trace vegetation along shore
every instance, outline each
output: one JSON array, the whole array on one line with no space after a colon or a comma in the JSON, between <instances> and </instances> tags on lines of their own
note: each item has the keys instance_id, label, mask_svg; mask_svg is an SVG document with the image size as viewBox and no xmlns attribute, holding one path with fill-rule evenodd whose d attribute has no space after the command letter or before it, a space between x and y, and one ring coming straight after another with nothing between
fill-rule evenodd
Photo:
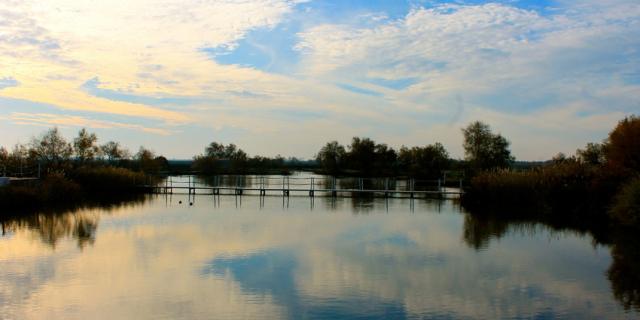
<instances>
[{"instance_id":1,"label":"vegetation along shore","mask_svg":"<svg viewBox=\"0 0 640 320\"><path fill-rule=\"evenodd\" d=\"M620 121L603 142L588 144L571 156L559 154L550 161L536 163L516 162L509 149L510 142L500 134L493 133L488 125L478 121L463 127L465 159L452 159L443 145L437 142L424 146L402 147L398 150L364 137L354 137L347 147L333 140L320 148L315 159L303 160L295 158L251 156L235 145L213 142L206 146L203 153L190 160L170 161L143 146L134 154L112 140L99 146L97 136L82 128L72 142L66 141L57 128L50 129L27 144L18 144L10 151L0 147L0 173L4 176L40 178L18 180L0 189L0 199L4 205L3 211L75 203L89 199L147 193L141 186L155 184L161 175L176 174L216 175L221 174L287 174L294 170L307 170L335 176L388 177L407 177L437 180L447 174L465 180L465 192L461 203L473 213L514 218L533 218L581 225L611 223L632 227L640 227L640 117L630 116Z\"/></svg>"}]
</instances>

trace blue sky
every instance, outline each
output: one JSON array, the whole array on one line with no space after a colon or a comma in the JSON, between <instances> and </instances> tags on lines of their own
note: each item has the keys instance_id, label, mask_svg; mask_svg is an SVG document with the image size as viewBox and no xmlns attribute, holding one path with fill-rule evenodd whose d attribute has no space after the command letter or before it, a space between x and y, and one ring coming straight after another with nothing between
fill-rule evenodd
<instances>
[{"instance_id":1,"label":"blue sky","mask_svg":"<svg viewBox=\"0 0 640 320\"><path fill-rule=\"evenodd\" d=\"M82 126L97 133L101 141L118 140L134 151L142 144L170 158L189 158L201 152L209 142L235 143L251 154L311 157L326 141L335 140L347 144L353 136L367 136L395 147L443 143L454 157L463 157L461 128L473 120L482 120L510 139L515 157L525 160L544 160L559 152L571 154L588 142L599 141L625 116L640 112L640 3L631 0L467 1L352 1L256 0L213 2L188 1L118 0L88 5L81 0L23 1L0 3L0 145L10 148L17 142L24 142L55 125L70 139Z\"/></svg>"}]
</instances>

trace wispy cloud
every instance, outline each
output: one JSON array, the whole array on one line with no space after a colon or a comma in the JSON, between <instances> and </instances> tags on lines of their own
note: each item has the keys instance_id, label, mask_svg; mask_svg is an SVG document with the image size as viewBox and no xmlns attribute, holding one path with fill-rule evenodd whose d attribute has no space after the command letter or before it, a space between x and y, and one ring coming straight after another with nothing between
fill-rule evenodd
<instances>
[{"instance_id":1,"label":"wispy cloud","mask_svg":"<svg viewBox=\"0 0 640 320\"><path fill-rule=\"evenodd\" d=\"M116 0L107 2L8 0L0 3L0 96L55 106L64 114L82 113L83 119L39 117L38 123L61 121L93 121L86 124L114 126L113 116L129 118L131 123L154 123L150 127L168 131L189 126L191 135L175 138L209 140L226 128L248 151L285 155L285 145L297 146L292 155L312 156L324 140L365 134L394 145L444 142L455 156L461 156L460 127L475 119L487 121L511 139L518 158L545 158L558 151L570 152L585 142L601 140L619 117L640 110L640 4L633 0L579 1L403 1L373 2L269 0L218 1L142 0ZM540 144L532 145L527 137L533 131L539 139L556 141L560 149L551 151ZM261 140L267 137L281 141L276 147ZM202 148L194 145L192 155ZM150 141L161 145L164 139Z\"/></svg>"},{"instance_id":2,"label":"wispy cloud","mask_svg":"<svg viewBox=\"0 0 640 320\"><path fill-rule=\"evenodd\" d=\"M0 90L11 87L14 87L19 85L19 82L15 79L11 77L3 77L5 78L0 78Z\"/></svg>"},{"instance_id":3,"label":"wispy cloud","mask_svg":"<svg viewBox=\"0 0 640 320\"><path fill-rule=\"evenodd\" d=\"M26 125L32 125L44 127L58 126L61 127L86 127L100 129L126 129L167 136L175 132L161 128L153 128L140 125L100 120L92 119L80 116L65 115L41 113L22 113L16 112L11 114L6 118L17 124Z\"/></svg>"}]
</instances>

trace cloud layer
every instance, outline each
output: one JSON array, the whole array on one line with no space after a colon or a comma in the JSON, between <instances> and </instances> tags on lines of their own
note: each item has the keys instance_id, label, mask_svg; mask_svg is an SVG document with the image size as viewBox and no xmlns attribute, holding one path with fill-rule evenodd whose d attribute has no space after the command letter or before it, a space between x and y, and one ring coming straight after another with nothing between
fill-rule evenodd
<instances>
[{"instance_id":1,"label":"cloud layer","mask_svg":"<svg viewBox=\"0 0 640 320\"><path fill-rule=\"evenodd\" d=\"M109 128L148 132L145 141L153 148L172 157L190 157L212 139L238 143L252 154L312 156L322 143L334 138L346 143L354 135L369 136L395 146L443 142L453 155L462 157L460 128L472 120L483 120L511 139L515 155L522 159L545 159L560 151L570 153L587 142L601 140L622 116L640 112L640 41L640 5L634 1L550 1L546 7L527 5L526 1L463 4L433 3L428 5L342 6L339 15L326 12L328 4L311 1L275 0L225 1L112 1L104 4L75 0L50 1L6 1L0 4L0 99L0 114L8 129L28 137L42 129L12 120L11 113L25 113L23 105L30 104L35 117L52 112L36 107L43 104L57 108L56 115L79 116L101 122L81 122L111 139ZM174 142L165 143L153 134L172 132ZM193 143L192 147L171 150L187 138ZM262 140L279 140L279 146L265 145ZM16 141L0 140L0 144L9 145ZM556 141L551 149L547 141ZM107 124L124 123L125 127Z\"/></svg>"}]
</instances>

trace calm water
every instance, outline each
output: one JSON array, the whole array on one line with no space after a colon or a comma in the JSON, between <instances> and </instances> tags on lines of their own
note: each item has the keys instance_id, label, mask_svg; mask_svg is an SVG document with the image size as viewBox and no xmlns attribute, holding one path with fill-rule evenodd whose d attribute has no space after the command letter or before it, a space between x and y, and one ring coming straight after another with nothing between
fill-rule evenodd
<instances>
[{"instance_id":1,"label":"calm water","mask_svg":"<svg viewBox=\"0 0 640 320\"><path fill-rule=\"evenodd\" d=\"M346 199L292 197L287 200L280 197L197 196L191 207L187 195L174 195L170 198L159 196L122 206L82 210L54 216L40 215L22 220L4 222L0 245L0 319L292 319L311 318L344 319L362 318L410 319L518 318L633 319L639 316L636 308L625 309L618 294L608 276L613 260L610 247L595 245L591 236L568 231L553 231L541 225L500 223L477 220L466 214L452 201L393 199Z\"/></svg>"}]
</instances>

